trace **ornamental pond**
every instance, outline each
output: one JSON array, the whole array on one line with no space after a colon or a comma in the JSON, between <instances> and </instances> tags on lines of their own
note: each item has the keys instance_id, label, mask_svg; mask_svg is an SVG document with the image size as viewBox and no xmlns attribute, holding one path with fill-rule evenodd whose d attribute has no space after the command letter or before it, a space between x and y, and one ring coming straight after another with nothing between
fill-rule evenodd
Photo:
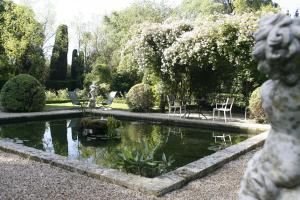
<instances>
[{"instance_id":1,"label":"ornamental pond","mask_svg":"<svg viewBox=\"0 0 300 200\"><path fill-rule=\"evenodd\" d=\"M187 127L168 125L159 122L139 121L122 120L119 128L115 129L120 136L109 140L100 138L96 135L86 133L78 129L78 122L81 118L74 118L72 119L64 119L49 121L35 121L0 125L0 138L48 152L65 156L71 159L76 159L86 163L91 163L106 167L119 169L123 171L148 177L154 177L167 172L214 153L231 145L236 144L252 136L248 134L224 132Z\"/></svg>"}]
</instances>

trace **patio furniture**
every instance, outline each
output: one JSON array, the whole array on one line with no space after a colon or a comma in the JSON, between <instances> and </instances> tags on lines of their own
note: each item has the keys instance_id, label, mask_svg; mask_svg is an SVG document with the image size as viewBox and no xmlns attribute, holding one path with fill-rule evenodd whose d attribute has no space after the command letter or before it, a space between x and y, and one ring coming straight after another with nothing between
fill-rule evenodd
<instances>
[{"instance_id":1,"label":"patio furniture","mask_svg":"<svg viewBox=\"0 0 300 200\"><path fill-rule=\"evenodd\" d=\"M203 98L199 98L201 99L196 99L197 105L197 110L199 114L199 119L201 114L206 120L207 118L202 111L203 105L205 104L206 100Z\"/></svg>"},{"instance_id":2,"label":"patio furniture","mask_svg":"<svg viewBox=\"0 0 300 200\"><path fill-rule=\"evenodd\" d=\"M179 114L181 118L182 116L181 117L182 110L182 106L181 102L176 100L176 96L172 95L167 95L168 109L168 115L169 117L172 111L173 108L175 110L173 111L175 115L177 109L179 109ZM186 111L185 107L184 108Z\"/></svg>"},{"instance_id":3,"label":"patio furniture","mask_svg":"<svg viewBox=\"0 0 300 200\"><path fill-rule=\"evenodd\" d=\"M80 101L76 93L76 91L68 91L68 94L71 101L74 106L81 106L79 107L83 108L83 105Z\"/></svg>"},{"instance_id":4,"label":"patio furniture","mask_svg":"<svg viewBox=\"0 0 300 200\"><path fill-rule=\"evenodd\" d=\"M106 99L101 102L101 106L99 107L109 108L112 104L115 97L117 93L117 91L111 91L110 93L106 95Z\"/></svg>"},{"instance_id":5,"label":"patio furniture","mask_svg":"<svg viewBox=\"0 0 300 200\"><path fill-rule=\"evenodd\" d=\"M224 118L225 122L227 121L226 112L229 112L230 114L230 119L232 119L232 112L231 112L234 101L234 98L227 98L225 103L216 103L216 107L213 110L213 121L215 118L215 113L217 110L218 114L218 119L220 116L220 112L223 112L224 114Z\"/></svg>"},{"instance_id":6,"label":"patio furniture","mask_svg":"<svg viewBox=\"0 0 300 200\"><path fill-rule=\"evenodd\" d=\"M68 91L68 95L74 107L75 106L79 106L81 110L83 113L84 115L85 111L85 107L83 103L82 104L78 97L76 91Z\"/></svg>"},{"instance_id":7,"label":"patio furniture","mask_svg":"<svg viewBox=\"0 0 300 200\"><path fill-rule=\"evenodd\" d=\"M191 100L188 99L190 98L185 98L183 105L184 105L185 111L185 112L182 117L186 117L188 118L192 112L193 105L194 105ZM196 112L200 115L199 116L200 119L201 115L206 119L208 118L203 114L202 109L202 105L203 105L205 101L206 100L202 98L200 99L195 99L193 102L196 103L197 108Z\"/></svg>"}]
</instances>

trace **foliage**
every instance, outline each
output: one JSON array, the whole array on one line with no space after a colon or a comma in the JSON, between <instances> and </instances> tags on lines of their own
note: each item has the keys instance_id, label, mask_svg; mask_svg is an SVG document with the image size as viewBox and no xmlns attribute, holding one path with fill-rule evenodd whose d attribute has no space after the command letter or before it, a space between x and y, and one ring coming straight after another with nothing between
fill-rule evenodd
<instances>
[{"instance_id":1,"label":"foliage","mask_svg":"<svg viewBox=\"0 0 300 200\"><path fill-rule=\"evenodd\" d=\"M265 6L272 5L272 0L234 0L233 3L234 10L235 12L240 14L243 13L258 11L260 9Z\"/></svg>"},{"instance_id":2,"label":"foliage","mask_svg":"<svg viewBox=\"0 0 300 200\"><path fill-rule=\"evenodd\" d=\"M107 94L111 91L110 86L110 85L106 83L102 83L98 85L98 94L99 96L97 98L97 103L101 104L101 102L105 99Z\"/></svg>"},{"instance_id":3,"label":"foliage","mask_svg":"<svg viewBox=\"0 0 300 200\"><path fill-rule=\"evenodd\" d=\"M162 153L161 160L156 160L154 157L155 151L156 153L156 148L150 150L147 144L148 143L143 143L143 151L140 151L138 148L132 149L123 148L117 152L117 161L114 167L125 171L128 173L132 173L143 176L150 177L161 174L167 171L174 161L171 156L168 159L165 154L166 153Z\"/></svg>"},{"instance_id":4,"label":"foliage","mask_svg":"<svg viewBox=\"0 0 300 200\"><path fill-rule=\"evenodd\" d=\"M52 51L52 55L50 63L50 69L49 80L66 80L67 70L67 64L68 44L68 27L65 25L60 25L57 29L56 33L54 46Z\"/></svg>"},{"instance_id":5,"label":"foliage","mask_svg":"<svg viewBox=\"0 0 300 200\"><path fill-rule=\"evenodd\" d=\"M79 53L79 56L77 49L74 49L72 53L71 73L71 75L72 80L74 80L78 82L77 86L80 88L84 87L83 86L83 85L84 67L82 61L82 53Z\"/></svg>"},{"instance_id":6,"label":"foliage","mask_svg":"<svg viewBox=\"0 0 300 200\"><path fill-rule=\"evenodd\" d=\"M39 111L43 109L45 104L45 93L44 89L38 81L33 77L29 75L25 74L20 74L7 81L3 87L1 91L1 104L5 110L13 112L30 112Z\"/></svg>"},{"instance_id":7,"label":"foliage","mask_svg":"<svg viewBox=\"0 0 300 200\"><path fill-rule=\"evenodd\" d=\"M120 120L118 120L111 116L112 117L108 117L107 120L107 124L108 130L107 135L109 139L112 139L119 136L117 130L115 130L121 126L121 124Z\"/></svg>"},{"instance_id":8,"label":"foliage","mask_svg":"<svg viewBox=\"0 0 300 200\"><path fill-rule=\"evenodd\" d=\"M54 91L52 90L46 90L45 93L46 97L46 101L60 101L69 100L68 91L67 87L66 89L62 89ZM84 98L86 95L84 91L85 90L76 90L76 93L79 99L84 99Z\"/></svg>"},{"instance_id":9,"label":"foliage","mask_svg":"<svg viewBox=\"0 0 300 200\"><path fill-rule=\"evenodd\" d=\"M47 90L45 93L46 97L46 101L62 100L64 100L69 99L68 92L68 90L66 89L63 89L55 91Z\"/></svg>"},{"instance_id":10,"label":"foliage","mask_svg":"<svg viewBox=\"0 0 300 200\"><path fill-rule=\"evenodd\" d=\"M75 80L78 78L79 74L79 67L78 58L78 54L77 49L74 49L72 53L72 57L71 70L71 78Z\"/></svg>"},{"instance_id":11,"label":"foliage","mask_svg":"<svg viewBox=\"0 0 300 200\"><path fill-rule=\"evenodd\" d=\"M113 72L112 74L111 85L111 89L117 91L121 92L123 94L127 93L131 87L135 85L136 84L141 82L141 76L140 76L136 73L125 72L125 71L123 72Z\"/></svg>"},{"instance_id":12,"label":"foliage","mask_svg":"<svg viewBox=\"0 0 300 200\"><path fill-rule=\"evenodd\" d=\"M224 7L222 4L217 2L213 0L183 0L180 6L181 11L184 17L189 18L195 18L199 15L204 16L202 15L207 15L217 13L221 13L225 12Z\"/></svg>"},{"instance_id":13,"label":"foliage","mask_svg":"<svg viewBox=\"0 0 300 200\"><path fill-rule=\"evenodd\" d=\"M121 59L126 59L126 55L132 54L137 63L139 71L143 71L148 77L144 78L145 81L154 84L161 82L165 89L170 93L177 93L181 96L187 96L194 95L197 97L206 97L208 93L237 93L243 96L246 103L250 92L264 81L265 77L260 74L256 68L256 63L253 59L251 54L254 41L253 34L257 27L258 16L252 13L243 15L231 16L217 16L220 18L203 18L203 20L193 24L185 22L175 22L167 24L151 24L143 27L125 46Z\"/></svg>"},{"instance_id":14,"label":"foliage","mask_svg":"<svg viewBox=\"0 0 300 200\"><path fill-rule=\"evenodd\" d=\"M76 80L47 80L45 84L46 88L48 89L55 90L59 90L63 88L68 88L69 90L73 90L77 88L80 88L80 82L79 82Z\"/></svg>"},{"instance_id":15,"label":"foliage","mask_svg":"<svg viewBox=\"0 0 300 200\"><path fill-rule=\"evenodd\" d=\"M25 6L18 5L9 0L0 2L0 82L5 81L14 76L21 73L29 73L42 82L44 82L45 76L45 61L42 49L44 38L43 32L41 24L36 21L32 9Z\"/></svg>"},{"instance_id":16,"label":"foliage","mask_svg":"<svg viewBox=\"0 0 300 200\"><path fill-rule=\"evenodd\" d=\"M265 113L262 106L261 97L261 88L259 87L252 92L249 102L250 118L255 119L257 122L262 123L266 123L268 121Z\"/></svg>"},{"instance_id":17,"label":"foliage","mask_svg":"<svg viewBox=\"0 0 300 200\"><path fill-rule=\"evenodd\" d=\"M127 103L130 108L131 109L135 111L144 111L149 109L153 106L154 100L153 93L151 89L150 85L141 83L134 86L130 89L127 95Z\"/></svg>"},{"instance_id":18,"label":"foliage","mask_svg":"<svg viewBox=\"0 0 300 200\"><path fill-rule=\"evenodd\" d=\"M37 46L33 46L31 43L25 51L21 59L21 65L22 67L20 71L22 73L27 73L31 75L36 78L39 82L44 84L45 83L47 74L44 55L43 50L42 48Z\"/></svg>"},{"instance_id":19,"label":"foliage","mask_svg":"<svg viewBox=\"0 0 300 200\"><path fill-rule=\"evenodd\" d=\"M108 66L100 64L93 67L93 68L91 72L85 75L84 84L84 88L86 88L88 89L90 85L94 82L98 85L103 84L107 84L110 88L111 76L111 70Z\"/></svg>"}]
</instances>

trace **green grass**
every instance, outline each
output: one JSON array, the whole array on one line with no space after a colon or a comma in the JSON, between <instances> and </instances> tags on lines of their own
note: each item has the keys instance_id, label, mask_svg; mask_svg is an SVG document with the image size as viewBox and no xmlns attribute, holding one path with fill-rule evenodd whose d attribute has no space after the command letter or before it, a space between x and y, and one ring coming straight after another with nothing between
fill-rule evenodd
<instances>
[{"instance_id":1,"label":"green grass","mask_svg":"<svg viewBox=\"0 0 300 200\"><path fill-rule=\"evenodd\" d=\"M70 102L68 103L58 103L46 104L45 109L67 109L74 108L74 106ZM111 106L112 109L117 109L128 110L129 108L127 104L121 103L113 103Z\"/></svg>"}]
</instances>

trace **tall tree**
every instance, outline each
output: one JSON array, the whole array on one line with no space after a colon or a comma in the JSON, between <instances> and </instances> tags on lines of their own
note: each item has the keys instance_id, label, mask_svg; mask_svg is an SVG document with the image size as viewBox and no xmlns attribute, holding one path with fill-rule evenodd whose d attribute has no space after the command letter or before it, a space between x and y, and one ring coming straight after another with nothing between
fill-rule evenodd
<instances>
[{"instance_id":1,"label":"tall tree","mask_svg":"<svg viewBox=\"0 0 300 200\"><path fill-rule=\"evenodd\" d=\"M68 44L68 27L65 25L60 25L57 30L55 38L55 41L52 53L52 55L50 63L50 71L49 80L66 80L67 72L67 64Z\"/></svg>"},{"instance_id":2,"label":"tall tree","mask_svg":"<svg viewBox=\"0 0 300 200\"><path fill-rule=\"evenodd\" d=\"M35 77L42 83L44 83L46 78L45 62L46 62L43 51L42 47L40 46L29 45L27 49L25 51L21 59L21 63L22 67L20 71L20 73L27 73Z\"/></svg>"},{"instance_id":3,"label":"tall tree","mask_svg":"<svg viewBox=\"0 0 300 200\"><path fill-rule=\"evenodd\" d=\"M5 1L0 1L0 73L0 82L20 73L30 73L34 71L43 71L44 69L45 62L43 58L43 54L41 54L40 49L43 45L44 37L41 24L35 20L35 16L33 10L26 6L18 5L11 1L7 0ZM33 73L32 75L40 80L40 75ZM24 57L26 57L26 62L24 62Z\"/></svg>"},{"instance_id":4,"label":"tall tree","mask_svg":"<svg viewBox=\"0 0 300 200\"><path fill-rule=\"evenodd\" d=\"M75 80L78 78L78 73L79 65L78 60L79 62L78 53L77 49L74 49L72 53L72 57L71 70L71 77L74 81Z\"/></svg>"}]
</instances>

